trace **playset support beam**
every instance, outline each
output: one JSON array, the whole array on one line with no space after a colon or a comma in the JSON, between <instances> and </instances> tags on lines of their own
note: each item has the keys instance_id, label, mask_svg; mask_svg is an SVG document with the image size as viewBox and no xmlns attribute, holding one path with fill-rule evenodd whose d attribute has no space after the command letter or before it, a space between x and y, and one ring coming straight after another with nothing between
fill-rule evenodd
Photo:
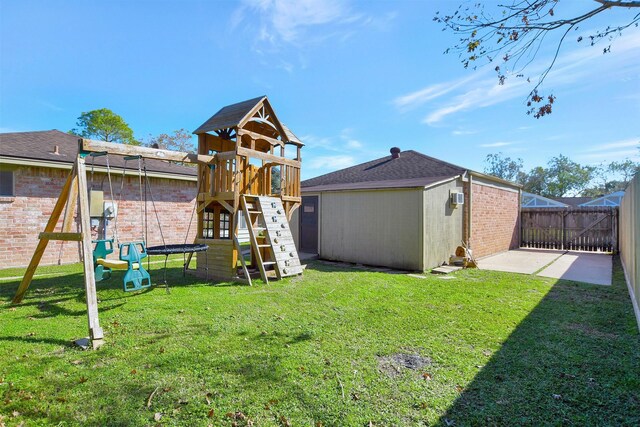
<instances>
[{"instance_id":1,"label":"playset support beam","mask_svg":"<svg viewBox=\"0 0 640 427\"><path fill-rule=\"evenodd\" d=\"M26 292L32 280L34 274L40 262L50 239L43 238L39 240L31 260L26 270L22 280L12 301L12 305L21 303ZM49 233L53 232L65 206L69 197L70 189L77 178L77 165L74 165L64 184L59 197L54 207L50 217L45 227L44 232ZM67 210L75 208L72 205Z\"/></svg>"},{"instance_id":2,"label":"playset support beam","mask_svg":"<svg viewBox=\"0 0 640 427\"><path fill-rule=\"evenodd\" d=\"M136 146L98 141L83 138L79 140L80 150L84 152L103 152L108 154L112 154L126 156L140 156L144 158L173 161L187 163L209 163L215 159L215 156L199 155L190 153Z\"/></svg>"},{"instance_id":3,"label":"playset support beam","mask_svg":"<svg viewBox=\"0 0 640 427\"><path fill-rule=\"evenodd\" d=\"M83 156L78 154L76 161L64 185L44 231L39 236L39 241L31 260L12 303L17 304L22 301L47 246L50 240L73 241L82 241L82 253L89 334L92 345L95 349L102 344L103 336L103 331L99 324L97 296L93 266L88 193L86 174L86 164ZM77 200L78 210L81 227L81 233L61 232L53 232L66 205L65 219L62 230L70 228L69 224L75 210Z\"/></svg>"},{"instance_id":4,"label":"playset support beam","mask_svg":"<svg viewBox=\"0 0 640 427\"><path fill-rule=\"evenodd\" d=\"M79 210L81 225L81 229L83 234L82 245L84 273L85 292L90 339L95 349L102 344L103 336L103 331L99 324L96 285L93 264L93 248L91 237L90 215L86 174L85 158L79 153L76 160L78 181L79 205Z\"/></svg>"}]
</instances>

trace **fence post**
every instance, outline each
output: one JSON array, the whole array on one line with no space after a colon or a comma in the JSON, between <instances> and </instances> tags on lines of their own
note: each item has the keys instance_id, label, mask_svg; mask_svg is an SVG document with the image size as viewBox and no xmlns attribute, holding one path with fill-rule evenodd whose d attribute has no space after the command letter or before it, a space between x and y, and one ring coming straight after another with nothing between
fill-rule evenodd
<instances>
[{"instance_id":1,"label":"fence post","mask_svg":"<svg viewBox=\"0 0 640 427\"><path fill-rule=\"evenodd\" d=\"M561 248L559 249L564 250L565 248L565 223L566 213L563 209L561 212L560 210L561 220Z\"/></svg>"},{"instance_id":2,"label":"fence post","mask_svg":"<svg viewBox=\"0 0 640 427\"><path fill-rule=\"evenodd\" d=\"M612 250L613 254L618 253L618 230L619 212L619 208L615 207L611 211L612 224L611 228L612 238Z\"/></svg>"}]
</instances>

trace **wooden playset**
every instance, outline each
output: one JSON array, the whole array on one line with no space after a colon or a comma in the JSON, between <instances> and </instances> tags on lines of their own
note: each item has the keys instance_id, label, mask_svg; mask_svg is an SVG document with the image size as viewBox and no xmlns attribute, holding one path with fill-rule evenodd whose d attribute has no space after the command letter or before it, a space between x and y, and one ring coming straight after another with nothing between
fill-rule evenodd
<instances>
[{"instance_id":1,"label":"wooden playset","mask_svg":"<svg viewBox=\"0 0 640 427\"><path fill-rule=\"evenodd\" d=\"M251 284L252 276L259 274L263 281L301 274L302 270L288 221L301 202L300 187L301 149L303 144L276 116L267 98L260 97L222 108L194 132L199 137L197 154L80 139L77 158L36 247L34 254L13 300L14 305L22 301L49 241L56 240L81 242L90 340L95 348L103 341L103 332L99 324L96 282L110 277L112 269L125 269L124 291L137 290L150 286L151 280L141 261L149 254L189 253L185 266L186 270L193 254L197 257L196 274L207 279L240 281ZM112 239L92 240L91 235L86 157L117 155L140 160L149 159L198 164L198 188L195 210L197 214L197 235L194 244L165 244L147 249L145 241L122 242ZM239 231L241 221L246 224L250 242L240 242ZM73 218L77 204L81 232L72 232ZM64 210L62 231L53 231ZM114 251L119 255L117 259L107 258Z\"/></svg>"}]
</instances>

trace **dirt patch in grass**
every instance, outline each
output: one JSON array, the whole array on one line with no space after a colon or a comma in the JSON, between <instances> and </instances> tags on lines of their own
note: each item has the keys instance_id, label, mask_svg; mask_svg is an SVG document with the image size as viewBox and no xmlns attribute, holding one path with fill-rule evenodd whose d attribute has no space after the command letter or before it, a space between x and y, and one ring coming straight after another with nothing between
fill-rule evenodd
<instances>
[{"instance_id":1,"label":"dirt patch in grass","mask_svg":"<svg viewBox=\"0 0 640 427\"><path fill-rule=\"evenodd\" d=\"M380 371L392 378L402 374L403 369L407 369L415 371L427 366L431 365L432 361L431 358L422 356L418 354L397 353L389 356L378 356L378 366Z\"/></svg>"}]
</instances>

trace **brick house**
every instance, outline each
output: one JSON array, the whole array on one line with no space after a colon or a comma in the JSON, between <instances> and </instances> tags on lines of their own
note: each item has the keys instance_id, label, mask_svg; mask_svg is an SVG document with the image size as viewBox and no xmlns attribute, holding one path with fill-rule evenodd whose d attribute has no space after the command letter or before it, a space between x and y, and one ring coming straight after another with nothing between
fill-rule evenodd
<instances>
[{"instance_id":1,"label":"brick house","mask_svg":"<svg viewBox=\"0 0 640 427\"><path fill-rule=\"evenodd\" d=\"M519 233L520 186L496 177L486 175L427 156L412 150L391 149L392 155L307 180L302 182L302 206L294 215L291 225L299 251L318 253L320 258L413 270L425 270L443 264L463 241L469 243L475 257L479 258L519 247Z\"/></svg>"},{"instance_id":2,"label":"brick house","mask_svg":"<svg viewBox=\"0 0 640 427\"><path fill-rule=\"evenodd\" d=\"M193 242L196 232L195 216L189 230L189 221L194 209L194 201L197 189L196 168L155 160L145 160L150 190L141 196L137 159L126 161L121 156L103 156L87 160L87 182L92 195L91 221L94 237L114 237L116 218L105 218L104 208L116 203L117 230L120 241L140 240L146 232L148 246L162 244L161 231L167 244ZM38 234L43 230L78 151L78 137L55 130L49 131L9 133L0 133L0 268L22 267L28 264L38 241ZM41 265L69 263L80 261L80 243L51 241L45 252ZM107 160L111 171L111 194L107 172ZM156 219L156 211L160 225ZM145 204L147 211L144 215Z\"/></svg>"}]
</instances>

